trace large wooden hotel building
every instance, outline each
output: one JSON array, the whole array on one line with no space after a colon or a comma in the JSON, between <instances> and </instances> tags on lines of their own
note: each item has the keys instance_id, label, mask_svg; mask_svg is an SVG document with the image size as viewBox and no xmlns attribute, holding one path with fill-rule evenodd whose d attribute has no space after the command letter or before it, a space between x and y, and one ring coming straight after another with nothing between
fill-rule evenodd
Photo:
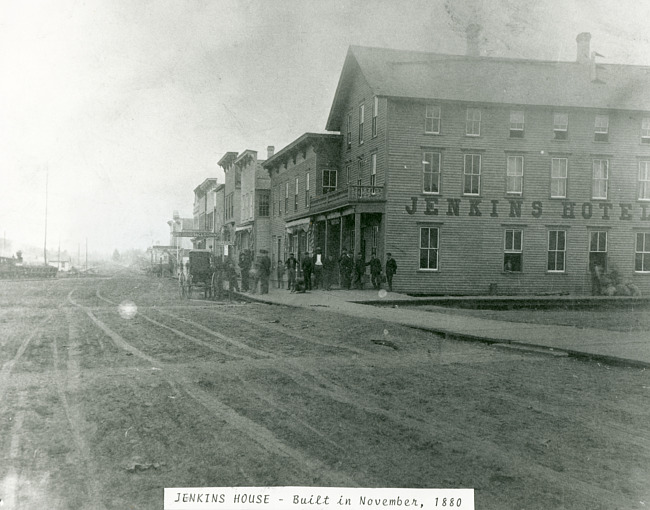
<instances>
[{"instance_id":1,"label":"large wooden hotel building","mask_svg":"<svg viewBox=\"0 0 650 510\"><path fill-rule=\"evenodd\" d=\"M271 177L272 251L275 261L285 259L289 252L313 251L316 247L337 256L344 247L367 258L374 252L384 261L388 251L398 262L395 291L417 294L526 294L557 293L588 294L591 289L590 268L597 264L650 294L650 67L601 64L590 50L590 34L580 34L577 39L577 59L569 62L480 57L474 38L468 38L468 55L453 55L363 47L349 48L325 129L338 134L305 134L263 163Z\"/></svg>"}]
</instances>

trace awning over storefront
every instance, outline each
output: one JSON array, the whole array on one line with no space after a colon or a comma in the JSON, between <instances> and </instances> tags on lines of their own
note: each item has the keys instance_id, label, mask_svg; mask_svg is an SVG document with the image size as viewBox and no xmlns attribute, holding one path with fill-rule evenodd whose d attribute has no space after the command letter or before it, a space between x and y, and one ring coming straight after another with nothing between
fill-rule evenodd
<instances>
[{"instance_id":1,"label":"awning over storefront","mask_svg":"<svg viewBox=\"0 0 650 510\"><path fill-rule=\"evenodd\" d=\"M306 232L310 229L310 218L301 218L303 219L294 220L286 223L285 228L288 233L295 233L299 230Z\"/></svg>"},{"instance_id":2,"label":"awning over storefront","mask_svg":"<svg viewBox=\"0 0 650 510\"><path fill-rule=\"evenodd\" d=\"M253 226L251 225L247 225L245 226L239 226L235 228L235 232L251 231Z\"/></svg>"}]
</instances>

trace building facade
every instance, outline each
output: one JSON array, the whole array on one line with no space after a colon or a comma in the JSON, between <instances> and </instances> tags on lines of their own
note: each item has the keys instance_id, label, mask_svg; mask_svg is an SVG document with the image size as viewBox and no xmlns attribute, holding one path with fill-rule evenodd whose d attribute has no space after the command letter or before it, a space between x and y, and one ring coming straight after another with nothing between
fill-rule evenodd
<instances>
[{"instance_id":1,"label":"building facade","mask_svg":"<svg viewBox=\"0 0 650 510\"><path fill-rule=\"evenodd\" d=\"M238 156L237 152L226 152L217 164L223 169L225 175L224 198L223 231L227 232L228 236L231 241L235 239L236 227L240 222L241 176L241 170L234 163ZM236 245L228 247L228 257L236 261L239 254Z\"/></svg>"},{"instance_id":2,"label":"building facade","mask_svg":"<svg viewBox=\"0 0 650 510\"><path fill-rule=\"evenodd\" d=\"M327 124L327 130L340 132L338 178L331 196L347 202L334 209L328 203L314 218L327 222L335 212L352 211L357 236L340 244L366 256L374 250L384 262L388 251L399 263L393 289L414 294L524 294L557 293L588 294L591 290L591 271L595 265L650 293L650 95L650 69L640 66L600 65L590 50L588 33L579 35L576 62L554 62L478 57L475 50L464 56L358 47L349 48Z\"/></svg>"},{"instance_id":3,"label":"building facade","mask_svg":"<svg viewBox=\"0 0 650 510\"><path fill-rule=\"evenodd\" d=\"M215 225L214 221L215 209L215 192L217 185L217 178L208 178L199 185L194 190L193 217L194 221L194 229L200 232L214 232ZM198 236L192 239L193 249L208 249L212 250L214 247L214 236L210 237L206 236Z\"/></svg>"}]
</instances>

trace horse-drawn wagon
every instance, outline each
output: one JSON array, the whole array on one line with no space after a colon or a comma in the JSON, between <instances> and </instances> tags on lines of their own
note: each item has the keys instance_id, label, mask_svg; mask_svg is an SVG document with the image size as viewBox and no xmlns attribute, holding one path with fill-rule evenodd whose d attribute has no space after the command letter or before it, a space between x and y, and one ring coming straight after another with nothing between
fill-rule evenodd
<instances>
[{"instance_id":1,"label":"horse-drawn wagon","mask_svg":"<svg viewBox=\"0 0 650 510\"><path fill-rule=\"evenodd\" d=\"M179 275L179 287L181 297L186 297L191 298L193 288L199 288L203 290L205 298L212 297L213 293L213 278L214 270L212 262L212 253L208 250L191 250L189 253L189 259L185 267L182 267Z\"/></svg>"}]
</instances>

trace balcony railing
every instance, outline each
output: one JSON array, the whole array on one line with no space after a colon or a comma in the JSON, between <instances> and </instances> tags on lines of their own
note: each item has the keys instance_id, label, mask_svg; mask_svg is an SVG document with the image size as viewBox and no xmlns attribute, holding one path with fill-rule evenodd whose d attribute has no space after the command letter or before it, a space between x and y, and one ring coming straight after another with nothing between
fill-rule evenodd
<instances>
[{"instance_id":1,"label":"balcony railing","mask_svg":"<svg viewBox=\"0 0 650 510\"><path fill-rule=\"evenodd\" d=\"M310 210L316 210L328 206L346 205L350 203L363 202L384 201L384 186L351 186L346 190L340 190L327 193L311 198L310 203Z\"/></svg>"}]
</instances>

